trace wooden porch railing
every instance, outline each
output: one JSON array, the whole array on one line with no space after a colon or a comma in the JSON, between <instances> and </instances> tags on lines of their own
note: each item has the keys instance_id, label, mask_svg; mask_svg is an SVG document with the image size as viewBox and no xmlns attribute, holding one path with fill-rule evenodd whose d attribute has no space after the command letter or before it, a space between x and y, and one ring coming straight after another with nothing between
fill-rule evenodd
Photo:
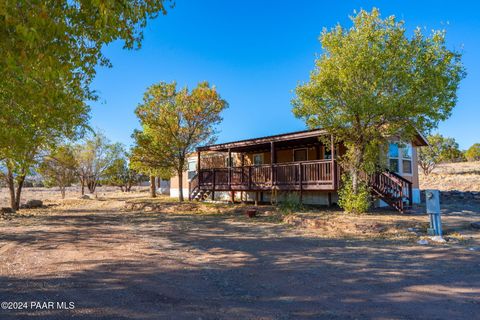
<instances>
[{"instance_id":1,"label":"wooden porch railing","mask_svg":"<svg viewBox=\"0 0 480 320\"><path fill-rule=\"evenodd\" d=\"M199 187L215 190L256 190L269 189L273 187L286 190L310 189L315 190L334 190L338 184L336 170L336 163L332 164L332 160L316 160L312 161L287 163L281 163L270 165L249 166L225 168L201 169L199 175Z\"/></svg>"},{"instance_id":2,"label":"wooden porch railing","mask_svg":"<svg viewBox=\"0 0 480 320\"><path fill-rule=\"evenodd\" d=\"M189 198L190 202L192 200L192 196L194 196L195 192L199 190L199 181L198 174L195 174L189 182Z\"/></svg>"},{"instance_id":3,"label":"wooden porch railing","mask_svg":"<svg viewBox=\"0 0 480 320\"><path fill-rule=\"evenodd\" d=\"M373 192L381 199L394 208L401 212L404 212L405 207L403 202L407 199L409 207L413 205L413 196L412 183L398 174L386 169L381 169L369 177L368 182Z\"/></svg>"}]
</instances>

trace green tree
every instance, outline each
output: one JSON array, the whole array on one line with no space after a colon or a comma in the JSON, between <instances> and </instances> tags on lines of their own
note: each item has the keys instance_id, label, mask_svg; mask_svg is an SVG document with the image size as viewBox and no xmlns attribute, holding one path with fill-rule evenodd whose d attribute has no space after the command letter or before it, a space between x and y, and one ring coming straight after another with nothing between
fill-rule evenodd
<instances>
[{"instance_id":1,"label":"green tree","mask_svg":"<svg viewBox=\"0 0 480 320\"><path fill-rule=\"evenodd\" d=\"M440 162L461 162L466 160L465 157L464 153L459 149L459 145L458 144L454 138L446 137L445 138L440 135Z\"/></svg>"},{"instance_id":2,"label":"green tree","mask_svg":"<svg viewBox=\"0 0 480 320\"><path fill-rule=\"evenodd\" d=\"M465 157L466 157L468 161L480 161L480 143L474 143L465 153Z\"/></svg>"},{"instance_id":3,"label":"green tree","mask_svg":"<svg viewBox=\"0 0 480 320\"><path fill-rule=\"evenodd\" d=\"M152 130L148 126L144 126L143 131L136 130L132 136L135 140L135 145L132 149L132 153L130 159L130 167L134 170L146 175L150 178L150 191L151 197L156 197L156 188L155 177L160 177L163 179L170 179L174 174L174 161L168 157L166 152L170 152L165 147L166 145L157 138L157 133Z\"/></svg>"},{"instance_id":4,"label":"green tree","mask_svg":"<svg viewBox=\"0 0 480 320\"><path fill-rule=\"evenodd\" d=\"M96 94L89 88L95 75L97 65L110 67L110 63L102 52L103 46L116 40L124 40L124 48L139 48L142 38L142 30L148 19L155 18L159 12L166 14L164 1L128 0L116 1L112 0L102 1L57 0L37 1L22 0L16 1L6 0L0 6L0 68L2 75L0 79L0 166L5 169L0 173L8 179L13 209L18 204L24 177L38 158L38 152L50 147L55 142L66 138L74 138L87 126L89 108L86 102L97 99Z\"/></svg>"},{"instance_id":5,"label":"green tree","mask_svg":"<svg viewBox=\"0 0 480 320\"><path fill-rule=\"evenodd\" d=\"M169 84L162 82L148 88L144 96L143 103L139 105L135 111L140 120L142 127L142 131L137 131L133 134L136 144L132 152L132 165L142 173L149 174L150 170L160 171L166 175L176 173L179 178L179 200L183 202L183 173L187 165L187 156L195 150L199 145L212 143L215 139L215 126L222 121L220 114L227 106L227 102L221 98L215 87L211 87L207 82L199 83L197 87L190 91L186 88L177 91L177 87L175 82Z\"/></svg>"},{"instance_id":6,"label":"green tree","mask_svg":"<svg viewBox=\"0 0 480 320\"><path fill-rule=\"evenodd\" d=\"M38 147L30 149L25 147L23 150L16 150L15 157L3 159L0 163L0 176L7 186L10 194L10 202L11 208L14 212L20 208L21 195L24 183L27 176L30 172L31 168L37 161L36 157L38 151Z\"/></svg>"},{"instance_id":7,"label":"green tree","mask_svg":"<svg viewBox=\"0 0 480 320\"><path fill-rule=\"evenodd\" d=\"M463 155L459 148L459 147L454 138L450 138L444 137L439 134L427 136L428 146L426 147L420 148L418 152L418 162L420 167L425 175L429 175L438 164L444 162L449 162L460 161L463 159Z\"/></svg>"},{"instance_id":8,"label":"green tree","mask_svg":"<svg viewBox=\"0 0 480 320\"><path fill-rule=\"evenodd\" d=\"M461 55L446 48L444 31L435 31L429 36L423 35L419 27L415 30L412 37L407 37L403 21L399 21L393 15L382 20L379 10L374 8L371 12L362 10L352 18L353 26L347 29L339 25L330 30L323 30L320 39L323 51L315 63L315 70L311 73L309 82L299 85L296 89L296 97L293 101L293 111L296 116L305 120L306 124L312 128L323 127L337 139L345 144L347 151L342 160L342 164L351 177L353 194L359 194L360 173L372 171L381 160L380 153L390 137L395 137L408 142L418 130L427 132L449 117L457 99L456 92L465 72L461 62Z\"/></svg>"},{"instance_id":9,"label":"green tree","mask_svg":"<svg viewBox=\"0 0 480 320\"><path fill-rule=\"evenodd\" d=\"M138 173L134 170L129 167L128 156L124 151L122 156L114 161L106 170L104 174L104 178L102 181L103 184L120 187L122 192L130 192L132 187L133 186L144 180L144 176Z\"/></svg>"},{"instance_id":10,"label":"green tree","mask_svg":"<svg viewBox=\"0 0 480 320\"><path fill-rule=\"evenodd\" d=\"M77 164L76 174L80 181L82 196L84 193L84 188L87 187L90 193L94 193L100 181L106 177L106 172L117 160L122 158L122 154L123 148L121 144L117 143L111 143L102 133L96 133L92 137L87 139L83 144L79 144L75 146L74 151L75 157Z\"/></svg>"},{"instance_id":11,"label":"green tree","mask_svg":"<svg viewBox=\"0 0 480 320\"><path fill-rule=\"evenodd\" d=\"M36 171L43 177L45 186L50 187L58 186L61 192L62 198L65 198L65 189L77 180L76 172L77 164L74 154L73 149L70 145L61 145L51 151L48 155L44 156L42 161Z\"/></svg>"}]
</instances>

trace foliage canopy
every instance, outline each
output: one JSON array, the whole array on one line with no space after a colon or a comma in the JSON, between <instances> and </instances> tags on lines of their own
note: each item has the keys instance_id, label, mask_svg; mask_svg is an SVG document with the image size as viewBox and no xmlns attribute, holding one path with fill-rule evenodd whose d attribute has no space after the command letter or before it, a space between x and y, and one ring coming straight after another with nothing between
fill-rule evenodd
<instances>
[{"instance_id":1,"label":"foliage canopy","mask_svg":"<svg viewBox=\"0 0 480 320\"><path fill-rule=\"evenodd\" d=\"M468 161L480 161L480 143L474 143L465 153L465 157L466 157Z\"/></svg>"},{"instance_id":2,"label":"foliage canopy","mask_svg":"<svg viewBox=\"0 0 480 320\"><path fill-rule=\"evenodd\" d=\"M176 172L179 178L179 200L183 202L183 173L187 165L187 156L193 152L200 145L213 143L216 138L215 126L222 121L220 114L227 106L227 102L221 98L215 87L206 82L199 83L197 87L191 90L185 88L178 90L175 82L171 83L160 82L148 88L144 96L143 103L138 106L135 112L140 120L142 127L142 131L135 131L133 135L136 144L132 151L131 163L133 167L140 172L151 175L155 172L160 172L165 178Z\"/></svg>"},{"instance_id":3,"label":"foliage canopy","mask_svg":"<svg viewBox=\"0 0 480 320\"><path fill-rule=\"evenodd\" d=\"M378 9L374 9L370 12L362 10L352 17L353 27L347 29L339 25L330 30L324 29L320 37L323 51L315 63L315 70L311 73L309 82L299 85L296 89L296 96L293 102L293 113L304 120L310 128L324 128L345 144L347 152L343 159L343 164L350 174L354 193L359 191L359 172L372 170L376 164L381 163L380 152L390 138L394 137L404 141L410 141L417 132L427 132L449 117L457 99L456 93L461 79L465 76L460 53L446 49L445 31L435 31L429 36L425 36L420 28L416 29L411 37L407 36L404 23L393 16L382 18Z\"/></svg>"}]
</instances>

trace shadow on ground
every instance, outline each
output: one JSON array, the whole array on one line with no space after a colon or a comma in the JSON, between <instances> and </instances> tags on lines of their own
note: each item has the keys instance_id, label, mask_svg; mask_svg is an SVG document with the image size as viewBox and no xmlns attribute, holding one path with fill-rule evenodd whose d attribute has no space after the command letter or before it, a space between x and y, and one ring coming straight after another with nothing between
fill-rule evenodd
<instances>
[{"instance_id":1,"label":"shadow on ground","mask_svg":"<svg viewBox=\"0 0 480 320\"><path fill-rule=\"evenodd\" d=\"M18 252L38 255L44 265L25 273L10 271L0 272L0 301L62 301L75 303L75 310L0 310L0 319L58 319L67 318L96 319L472 319L477 316L480 305L480 274L478 270L480 259L478 253L447 247L421 247L407 242L352 240L331 240L302 236L281 225L252 223L216 216L203 216L93 212L66 211L60 215L29 218L25 227L19 219L0 235L0 243L16 245L0 259L2 265L16 261ZM77 256L61 255L65 248L76 250Z\"/></svg>"}]
</instances>

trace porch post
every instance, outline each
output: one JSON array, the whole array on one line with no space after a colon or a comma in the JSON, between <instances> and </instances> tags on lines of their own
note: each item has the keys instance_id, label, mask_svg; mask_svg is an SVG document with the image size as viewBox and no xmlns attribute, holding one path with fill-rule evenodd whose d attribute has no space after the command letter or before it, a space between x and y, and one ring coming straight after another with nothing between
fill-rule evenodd
<instances>
[{"instance_id":1,"label":"porch post","mask_svg":"<svg viewBox=\"0 0 480 320\"><path fill-rule=\"evenodd\" d=\"M409 199L408 197L409 206L412 207L413 205L413 196L412 183L409 183L408 186L408 195Z\"/></svg>"},{"instance_id":2,"label":"porch post","mask_svg":"<svg viewBox=\"0 0 480 320\"><path fill-rule=\"evenodd\" d=\"M303 204L303 177L302 166L302 162L298 163L299 180L300 198L299 200L300 204Z\"/></svg>"},{"instance_id":3,"label":"porch post","mask_svg":"<svg viewBox=\"0 0 480 320\"><path fill-rule=\"evenodd\" d=\"M244 183L244 167L245 159L245 155L242 151L241 156L241 181L242 191L240 193L241 202L244 203L244 197L243 193Z\"/></svg>"},{"instance_id":4,"label":"porch post","mask_svg":"<svg viewBox=\"0 0 480 320\"><path fill-rule=\"evenodd\" d=\"M333 135L331 135L331 174L332 186L334 190L336 187L336 175L334 161L335 156L334 141Z\"/></svg>"},{"instance_id":5,"label":"porch post","mask_svg":"<svg viewBox=\"0 0 480 320\"><path fill-rule=\"evenodd\" d=\"M201 176L200 172L201 166L201 153L198 149L197 151L197 167L198 183L200 187L201 183Z\"/></svg>"},{"instance_id":6,"label":"porch post","mask_svg":"<svg viewBox=\"0 0 480 320\"><path fill-rule=\"evenodd\" d=\"M228 158L227 162L228 166L228 184L230 191L231 189L231 167L232 163L231 154L231 150L229 147L228 152Z\"/></svg>"},{"instance_id":7,"label":"porch post","mask_svg":"<svg viewBox=\"0 0 480 320\"><path fill-rule=\"evenodd\" d=\"M244 167L245 157L244 153L241 153L241 173L242 171L241 176L241 183L243 187L244 177Z\"/></svg>"},{"instance_id":8,"label":"porch post","mask_svg":"<svg viewBox=\"0 0 480 320\"><path fill-rule=\"evenodd\" d=\"M272 186L275 185L275 178L274 169L274 165L276 161L275 152L275 146L273 141L272 140L270 144L271 154L271 184Z\"/></svg>"},{"instance_id":9,"label":"porch post","mask_svg":"<svg viewBox=\"0 0 480 320\"><path fill-rule=\"evenodd\" d=\"M211 198L213 202L215 198L215 188L216 180L215 169L210 170L212 171L212 189Z\"/></svg>"}]
</instances>

